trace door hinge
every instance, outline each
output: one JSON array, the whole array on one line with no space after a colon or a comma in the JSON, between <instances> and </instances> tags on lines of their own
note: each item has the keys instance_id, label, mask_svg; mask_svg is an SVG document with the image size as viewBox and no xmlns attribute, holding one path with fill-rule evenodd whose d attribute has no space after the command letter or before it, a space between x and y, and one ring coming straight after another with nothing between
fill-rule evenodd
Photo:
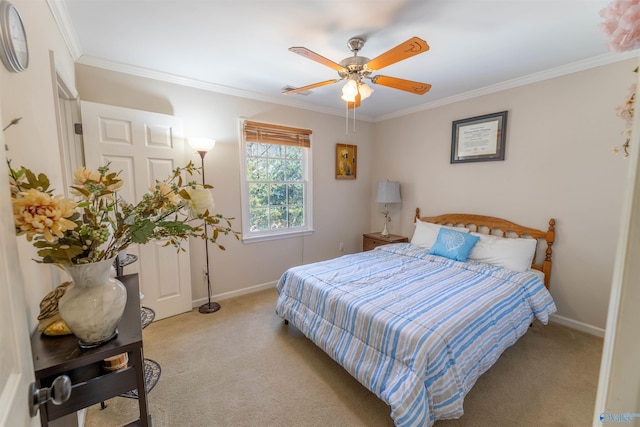
<instances>
[{"instance_id":1,"label":"door hinge","mask_svg":"<svg viewBox=\"0 0 640 427\"><path fill-rule=\"evenodd\" d=\"M74 126L74 133L78 135L83 135L83 131L82 124L80 123L75 123Z\"/></svg>"}]
</instances>

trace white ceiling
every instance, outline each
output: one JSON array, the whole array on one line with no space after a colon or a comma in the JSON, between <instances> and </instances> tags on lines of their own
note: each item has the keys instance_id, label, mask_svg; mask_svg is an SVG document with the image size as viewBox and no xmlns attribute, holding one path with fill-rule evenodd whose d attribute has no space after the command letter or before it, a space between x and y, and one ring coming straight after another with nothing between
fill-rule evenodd
<instances>
[{"instance_id":1,"label":"white ceiling","mask_svg":"<svg viewBox=\"0 0 640 427\"><path fill-rule=\"evenodd\" d=\"M356 117L374 121L443 104L500 88L511 87L623 59L621 54L608 53L607 41L599 26L601 20L599 13L610 0L208 0L50 0L63 20L63 32L79 62L167 79L222 92L344 115L344 102L339 99L342 82L314 89L310 95L285 95L280 92L285 85L298 87L338 77L334 70L288 51L291 46L303 46L336 62L352 55L346 43L352 36L363 36L367 41L359 55L373 58L414 36L424 39L431 46L429 51L389 66L375 73L432 84L432 90L421 96L373 84L375 91L356 112Z\"/></svg>"}]
</instances>

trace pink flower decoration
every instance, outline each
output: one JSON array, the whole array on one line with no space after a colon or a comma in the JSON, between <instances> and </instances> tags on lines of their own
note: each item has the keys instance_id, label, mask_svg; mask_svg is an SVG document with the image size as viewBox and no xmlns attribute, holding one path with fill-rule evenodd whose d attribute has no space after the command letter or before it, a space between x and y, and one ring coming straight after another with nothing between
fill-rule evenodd
<instances>
[{"instance_id":1,"label":"pink flower decoration","mask_svg":"<svg viewBox=\"0 0 640 427\"><path fill-rule=\"evenodd\" d=\"M618 52L632 50L640 48L640 0L613 0L607 7L600 12L603 21L601 27L604 33L611 38L609 45L610 50Z\"/></svg>"}]
</instances>

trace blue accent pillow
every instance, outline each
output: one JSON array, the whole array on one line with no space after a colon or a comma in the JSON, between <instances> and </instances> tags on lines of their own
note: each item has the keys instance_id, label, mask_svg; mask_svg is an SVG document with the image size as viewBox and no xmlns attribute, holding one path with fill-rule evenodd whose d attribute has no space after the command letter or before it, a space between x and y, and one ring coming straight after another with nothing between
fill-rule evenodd
<instances>
[{"instance_id":1,"label":"blue accent pillow","mask_svg":"<svg viewBox=\"0 0 640 427\"><path fill-rule=\"evenodd\" d=\"M479 237L469 234L460 232L446 228L441 228L435 243L428 252L429 254L436 255L463 262L467 260L468 255L479 239Z\"/></svg>"}]
</instances>

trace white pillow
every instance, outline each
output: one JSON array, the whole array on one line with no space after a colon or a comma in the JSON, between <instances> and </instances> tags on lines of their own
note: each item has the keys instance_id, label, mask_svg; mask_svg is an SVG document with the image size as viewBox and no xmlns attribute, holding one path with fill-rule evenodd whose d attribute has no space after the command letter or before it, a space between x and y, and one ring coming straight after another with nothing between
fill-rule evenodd
<instances>
[{"instance_id":1,"label":"white pillow","mask_svg":"<svg viewBox=\"0 0 640 427\"><path fill-rule=\"evenodd\" d=\"M472 232L471 234L480 236L480 239L470 252L468 258L489 264L498 266L519 272L524 272L529 270L536 250L537 240L530 238L506 238Z\"/></svg>"},{"instance_id":2,"label":"white pillow","mask_svg":"<svg viewBox=\"0 0 640 427\"><path fill-rule=\"evenodd\" d=\"M412 244L429 249L434 245L437 239L440 229L444 227L452 229L461 232L466 233L470 232L468 228L460 227L451 227L427 222L423 222L417 219L416 220L415 229L411 241Z\"/></svg>"}]
</instances>

